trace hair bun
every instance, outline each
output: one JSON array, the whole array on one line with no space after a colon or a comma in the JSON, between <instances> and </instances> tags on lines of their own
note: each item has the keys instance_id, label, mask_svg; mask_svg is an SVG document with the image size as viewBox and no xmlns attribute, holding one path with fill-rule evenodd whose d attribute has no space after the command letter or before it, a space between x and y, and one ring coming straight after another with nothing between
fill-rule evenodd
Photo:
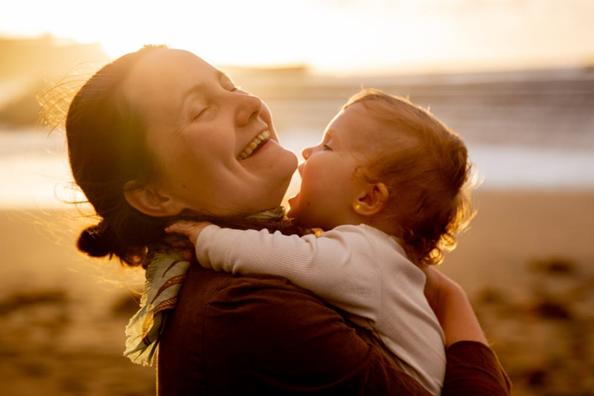
<instances>
[{"instance_id":1,"label":"hair bun","mask_svg":"<svg viewBox=\"0 0 594 396\"><path fill-rule=\"evenodd\" d=\"M96 225L90 226L84 229L81 233L76 244L78 249L92 257L102 257L114 254L116 249L114 243L114 239L111 234L108 226L104 220Z\"/></svg>"}]
</instances>

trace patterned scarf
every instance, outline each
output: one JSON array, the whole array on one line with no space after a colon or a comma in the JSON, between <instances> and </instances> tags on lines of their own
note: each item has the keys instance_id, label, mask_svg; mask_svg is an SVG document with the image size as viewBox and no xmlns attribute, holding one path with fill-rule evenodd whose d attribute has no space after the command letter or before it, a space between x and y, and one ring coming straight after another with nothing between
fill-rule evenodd
<instances>
[{"instance_id":1,"label":"patterned scarf","mask_svg":"<svg viewBox=\"0 0 594 396\"><path fill-rule=\"evenodd\" d=\"M166 324L166 313L174 309L177 302L177 297L187 271L191 263L180 251L173 248L172 244L164 243L151 249L145 274L146 280L144 290L141 298L139 311L131 318L125 330L126 338L124 355L134 363L145 366L154 366L160 336ZM284 215L284 208L278 207L249 216L244 220L262 223L281 220Z\"/></svg>"}]
</instances>

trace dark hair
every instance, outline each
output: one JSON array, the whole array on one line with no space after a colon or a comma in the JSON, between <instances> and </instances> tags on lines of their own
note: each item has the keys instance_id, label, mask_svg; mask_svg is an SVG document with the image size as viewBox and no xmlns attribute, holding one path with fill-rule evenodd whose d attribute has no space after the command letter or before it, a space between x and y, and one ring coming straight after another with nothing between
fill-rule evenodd
<instances>
[{"instance_id":1,"label":"dark hair","mask_svg":"<svg viewBox=\"0 0 594 396\"><path fill-rule=\"evenodd\" d=\"M87 228L81 232L77 245L80 250L94 257L116 256L129 265L139 265L142 261L147 245L163 236L163 227L167 219L150 217L131 207L124 197L124 185L131 180L146 181L156 173L156 162L145 144L146 131L142 117L134 107L123 95L121 87L136 63L144 57L162 46L146 46L135 52L127 54L104 66L91 77L76 94L69 107L66 120L66 131L70 164L74 178L102 220L98 224Z\"/></svg>"},{"instance_id":2,"label":"dark hair","mask_svg":"<svg viewBox=\"0 0 594 396\"><path fill-rule=\"evenodd\" d=\"M371 178L378 179L386 184L390 192L389 207L397 229L397 237L401 240L409 257L418 264L436 264L442 261L444 251L454 249L456 245L456 235L465 228L474 214L470 202L471 180L471 166L465 144L459 136L427 111L403 98L390 95L376 89L366 89L356 94L345 104L344 109L358 103L364 105L372 118L379 123L381 129L388 132L382 139L382 152L371 164Z\"/></svg>"}]
</instances>

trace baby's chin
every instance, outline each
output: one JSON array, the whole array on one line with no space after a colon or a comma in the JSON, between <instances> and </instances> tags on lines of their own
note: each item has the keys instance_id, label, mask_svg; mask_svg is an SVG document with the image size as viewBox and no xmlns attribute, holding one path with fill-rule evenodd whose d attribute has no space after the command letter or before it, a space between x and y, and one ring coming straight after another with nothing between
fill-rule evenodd
<instances>
[{"instance_id":1,"label":"baby's chin","mask_svg":"<svg viewBox=\"0 0 594 396\"><path fill-rule=\"evenodd\" d=\"M292 220L293 224L297 225L304 228L317 228L318 226L312 222L307 220L300 212L292 210L287 211L287 217Z\"/></svg>"},{"instance_id":2,"label":"baby's chin","mask_svg":"<svg viewBox=\"0 0 594 396\"><path fill-rule=\"evenodd\" d=\"M296 224L302 227L309 228L316 228L320 226L317 223L316 219L311 219L307 212L308 211L304 211L300 204L301 202L299 193L288 200L289 208L286 215Z\"/></svg>"},{"instance_id":3,"label":"baby's chin","mask_svg":"<svg viewBox=\"0 0 594 396\"><path fill-rule=\"evenodd\" d=\"M293 223L300 226L307 227L303 222L303 218L300 214L298 208L292 205L287 212L286 215Z\"/></svg>"},{"instance_id":4,"label":"baby's chin","mask_svg":"<svg viewBox=\"0 0 594 396\"><path fill-rule=\"evenodd\" d=\"M288 199L287 203L288 201L289 208L287 212L287 217L294 219L296 218L298 213L299 199L299 193L296 194L296 195Z\"/></svg>"}]
</instances>

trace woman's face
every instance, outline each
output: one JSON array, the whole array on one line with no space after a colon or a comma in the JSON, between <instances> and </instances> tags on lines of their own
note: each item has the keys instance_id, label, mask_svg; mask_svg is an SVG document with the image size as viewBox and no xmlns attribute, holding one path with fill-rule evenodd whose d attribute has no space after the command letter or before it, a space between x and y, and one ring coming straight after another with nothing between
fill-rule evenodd
<instances>
[{"instance_id":1,"label":"woman's face","mask_svg":"<svg viewBox=\"0 0 594 396\"><path fill-rule=\"evenodd\" d=\"M190 52L163 48L150 53L135 66L124 86L124 95L143 115L147 128L147 141L149 149L157 156L160 172L153 184L163 193L183 207L200 213L224 216L253 213L279 205L297 164L296 156L279 145L268 108L260 99L237 88L227 76Z\"/></svg>"}]
</instances>

